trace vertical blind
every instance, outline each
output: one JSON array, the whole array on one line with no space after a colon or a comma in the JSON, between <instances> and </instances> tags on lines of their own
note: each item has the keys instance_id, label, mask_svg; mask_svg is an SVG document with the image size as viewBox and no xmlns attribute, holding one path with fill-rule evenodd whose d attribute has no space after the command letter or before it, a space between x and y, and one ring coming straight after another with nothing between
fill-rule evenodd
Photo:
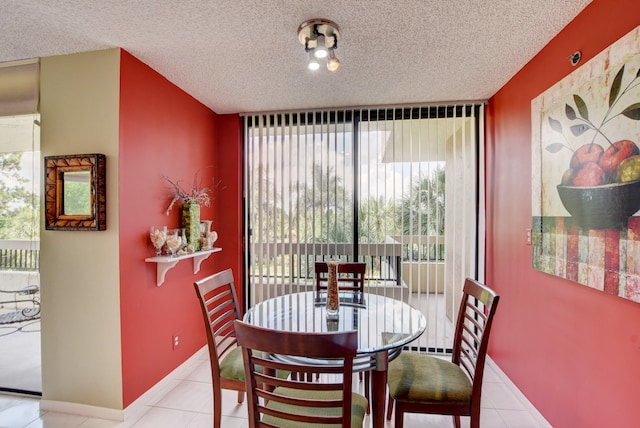
<instances>
[{"instance_id":1,"label":"vertical blind","mask_svg":"<svg viewBox=\"0 0 640 428\"><path fill-rule=\"evenodd\" d=\"M479 199L479 172L484 106L480 104L332 110L244 115L246 213L245 217L247 292L249 306L276 295L315 289L314 261L329 259L367 262L366 291L404 300L424 312L428 320L427 332L414 345L420 349L445 352L450 346L464 277L478 277L478 242L482 242L477 222L482 210Z\"/></svg>"}]
</instances>

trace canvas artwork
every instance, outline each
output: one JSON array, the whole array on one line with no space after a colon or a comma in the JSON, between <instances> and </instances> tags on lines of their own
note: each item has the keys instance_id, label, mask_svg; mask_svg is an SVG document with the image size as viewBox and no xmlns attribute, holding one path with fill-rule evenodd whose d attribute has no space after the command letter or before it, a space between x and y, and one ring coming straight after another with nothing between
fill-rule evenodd
<instances>
[{"instance_id":1,"label":"canvas artwork","mask_svg":"<svg viewBox=\"0 0 640 428\"><path fill-rule=\"evenodd\" d=\"M636 302L640 301L640 28L639 26L532 101L532 228L533 236L532 263L534 268Z\"/></svg>"}]
</instances>

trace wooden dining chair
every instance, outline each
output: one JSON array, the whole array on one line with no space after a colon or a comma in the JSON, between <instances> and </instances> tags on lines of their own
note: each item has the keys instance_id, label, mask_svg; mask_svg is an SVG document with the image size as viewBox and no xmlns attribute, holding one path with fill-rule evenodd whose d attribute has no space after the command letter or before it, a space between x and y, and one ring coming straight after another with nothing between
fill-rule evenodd
<instances>
[{"instance_id":1,"label":"wooden dining chair","mask_svg":"<svg viewBox=\"0 0 640 428\"><path fill-rule=\"evenodd\" d=\"M463 294L454 335L452 362L417 352L403 352L396 359L389 363L388 372L389 402L386 419L390 420L395 401L395 428L402 428L404 413L424 413L453 415L455 427L460 428L460 416L471 416L470 428L479 428L481 391L488 342L492 323L499 299L498 295L488 287L468 277L464 284Z\"/></svg>"},{"instance_id":2,"label":"wooden dining chair","mask_svg":"<svg viewBox=\"0 0 640 428\"><path fill-rule=\"evenodd\" d=\"M364 294L364 283L366 267L366 263L360 262L341 262L338 266L337 273L338 285L339 291L357 291ZM326 262L318 261L314 265L316 280L316 291L319 296L320 290L327 290L328 276L328 266Z\"/></svg>"},{"instance_id":3,"label":"wooden dining chair","mask_svg":"<svg viewBox=\"0 0 640 428\"><path fill-rule=\"evenodd\" d=\"M228 269L193 283L199 300L202 311L207 337L212 378L213 399L214 428L220 428L221 420L221 389L226 389L238 391L238 403L243 403L246 387L241 348L237 344L234 325L234 320L240 319L240 313L237 301L232 270Z\"/></svg>"},{"instance_id":4,"label":"wooden dining chair","mask_svg":"<svg viewBox=\"0 0 640 428\"><path fill-rule=\"evenodd\" d=\"M366 398L352 391L353 360L357 349L357 331L320 333L285 332L266 329L236 321L236 334L243 353L246 381L249 427L298 427L307 425L320 426L362 427L367 403ZM321 373L317 381L307 381L294 377L283 379L273 375L277 371L289 371L299 373Z\"/></svg>"},{"instance_id":5,"label":"wooden dining chair","mask_svg":"<svg viewBox=\"0 0 640 428\"><path fill-rule=\"evenodd\" d=\"M351 291L364 293L364 284L366 268L366 263L362 262L340 262L338 266L337 273L338 287L339 291ZM327 290L328 278L328 266L326 262L321 261L317 261L314 266L316 279L316 293L318 298L320 298L320 291ZM368 372L360 372L359 376L360 380L365 382L364 389L366 398L369 399L370 377ZM368 406L367 413L370 413L370 409Z\"/></svg>"}]
</instances>

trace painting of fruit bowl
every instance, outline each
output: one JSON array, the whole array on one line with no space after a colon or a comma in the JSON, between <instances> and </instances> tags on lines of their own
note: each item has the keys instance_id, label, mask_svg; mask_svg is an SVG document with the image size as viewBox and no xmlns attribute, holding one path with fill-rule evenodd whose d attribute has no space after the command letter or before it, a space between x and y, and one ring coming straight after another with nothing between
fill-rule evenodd
<instances>
[{"instance_id":1,"label":"painting of fruit bowl","mask_svg":"<svg viewBox=\"0 0 640 428\"><path fill-rule=\"evenodd\" d=\"M558 156L563 153L571 155L566 163L548 163L545 178L552 177L557 171L562 173L555 183L561 203L580 226L590 229L619 228L626 225L628 218L638 211L640 171L640 148L635 140L637 124L640 119L640 105L637 94L640 83L640 68L627 73L626 63L620 67L611 81L611 87L599 97L594 97L594 84L584 94L574 93L557 104L557 108L546 117L548 129L557 136L544 150L551 156ZM606 108L602 107L598 100L604 100Z\"/></svg>"},{"instance_id":2,"label":"painting of fruit bowl","mask_svg":"<svg viewBox=\"0 0 640 428\"><path fill-rule=\"evenodd\" d=\"M592 229L601 229L618 228L626 226L628 218L640 210L640 179L625 183L616 183L604 185L583 187L559 185L557 187L559 196L564 206L574 219L576 223L580 226Z\"/></svg>"},{"instance_id":3,"label":"painting of fruit bowl","mask_svg":"<svg viewBox=\"0 0 640 428\"><path fill-rule=\"evenodd\" d=\"M531 103L532 173L532 226L531 230L532 266L536 270L585 285L608 294L640 303L640 276L638 256L640 247L640 26L633 30L535 97Z\"/></svg>"}]
</instances>

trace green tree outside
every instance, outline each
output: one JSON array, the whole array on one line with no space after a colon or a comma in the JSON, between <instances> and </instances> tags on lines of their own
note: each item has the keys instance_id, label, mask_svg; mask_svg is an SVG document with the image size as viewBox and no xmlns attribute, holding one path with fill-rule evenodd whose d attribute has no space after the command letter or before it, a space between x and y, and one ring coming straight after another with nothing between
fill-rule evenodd
<instances>
[{"instance_id":1,"label":"green tree outside","mask_svg":"<svg viewBox=\"0 0 640 428\"><path fill-rule=\"evenodd\" d=\"M26 188L27 180L20 176L22 153L0 153L0 239L21 239L30 240L39 238L39 197Z\"/></svg>"},{"instance_id":2,"label":"green tree outside","mask_svg":"<svg viewBox=\"0 0 640 428\"><path fill-rule=\"evenodd\" d=\"M423 175L415 182L408 194L403 197L397 209L397 222L401 227L403 235L431 235L440 236L444 235L445 219L445 172L444 168L437 168L433 174Z\"/></svg>"},{"instance_id":3,"label":"green tree outside","mask_svg":"<svg viewBox=\"0 0 640 428\"><path fill-rule=\"evenodd\" d=\"M293 219L301 233L297 242L353 242L353 198L351 194L344 186L342 180L331 167L323 169L320 165L315 164L312 169L312 183L306 185L296 196L301 203Z\"/></svg>"},{"instance_id":4,"label":"green tree outside","mask_svg":"<svg viewBox=\"0 0 640 428\"><path fill-rule=\"evenodd\" d=\"M388 199L383 196L371 197L362 200L358 209L358 222L356 226L353 217L353 196L333 168L314 164L308 177L310 182L289 184L291 199L290 207L276 206L273 201L282 201L281 195L273 189L280 188L257 171L253 176L251 219L251 240L285 246L289 243L352 243L355 235L354 227L358 228L358 243L383 243L388 236L411 235L421 235L440 236L444 235L445 213L445 169L441 167L418 177L409 191L399 200ZM288 275L291 261L288 256L275 251L273 255L262 261L262 269L271 273ZM441 248L416 248L410 257L417 259L440 257ZM307 265L308 261L302 261L297 268L303 276L313 268ZM258 199L263 203L258 206Z\"/></svg>"}]
</instances>

